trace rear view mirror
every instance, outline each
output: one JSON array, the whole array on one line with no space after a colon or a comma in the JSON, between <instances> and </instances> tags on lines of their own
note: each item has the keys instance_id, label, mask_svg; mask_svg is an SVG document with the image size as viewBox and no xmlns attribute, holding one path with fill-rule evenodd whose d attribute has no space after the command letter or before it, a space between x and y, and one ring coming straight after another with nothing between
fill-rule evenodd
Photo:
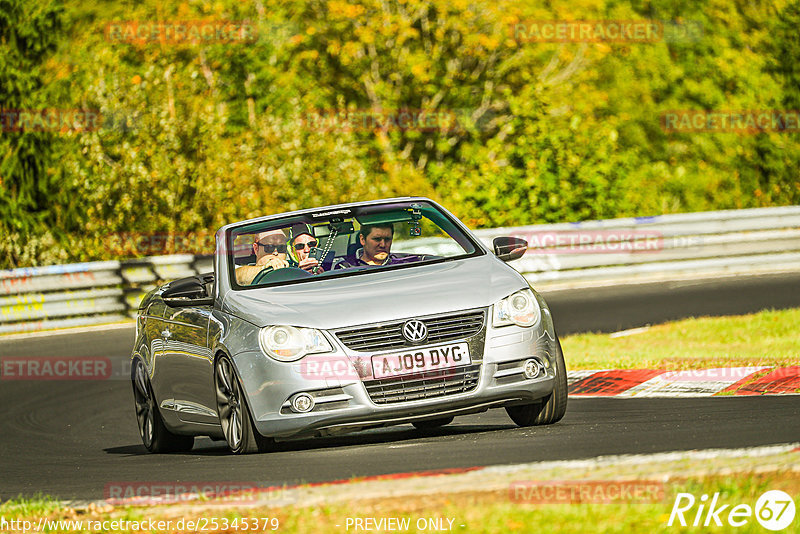
<instances>
[{"instance_id":1,"label":"rear view mirror","mask_svg":"<svg viewBox=\"0 0 800 534\"><path fill-rule=\"evenodd\" d=\"M493 238L493 245L496 256L503 261L507 262L521 258L525 253L528 247L528 244L526 240L519 238L507 236Z\"/></svg>"}]
</instances>

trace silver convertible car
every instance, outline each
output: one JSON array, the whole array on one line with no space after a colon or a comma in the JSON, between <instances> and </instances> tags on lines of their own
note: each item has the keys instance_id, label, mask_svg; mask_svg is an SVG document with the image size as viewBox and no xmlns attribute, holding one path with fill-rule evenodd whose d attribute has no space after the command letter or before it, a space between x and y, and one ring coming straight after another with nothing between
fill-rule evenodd
<instances>
[{"instance_id":1,"label":"silver convertible car","mask_svg":"<svg viewBox=\"0 0 800 534\"><path fill-rule=\"evenodd\" d=\"M495 237L492 250L475 237L465 225L438 204L426 198L398 198L302 210L226 225L217 232L213 272L173 281L148 293L139 305L131 373L138 426L145 447L152 452L191 450L196 435L225 441L233 453L267 452L277 439L324 435L408 423L422 430L448 425L456 416L503 407L516 424L523 426L557 423L563 416L568 402L565 363L548 306L522 275L505 263L523 256L528 243L514 237Z\"/></svg>"}]
</instances>

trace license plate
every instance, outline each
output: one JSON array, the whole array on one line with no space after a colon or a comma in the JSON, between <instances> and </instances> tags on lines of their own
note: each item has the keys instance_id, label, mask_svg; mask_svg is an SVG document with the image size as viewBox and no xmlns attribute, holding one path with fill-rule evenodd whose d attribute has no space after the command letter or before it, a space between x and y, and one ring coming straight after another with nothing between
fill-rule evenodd
<instances>
[{"instance_id":1,"label":"license plate","mask_svg":"<svg viewBox=\"0 0 800 534\"><path fill-rule=\"evenodd\" d=\"M373 375L376 379L404 375L465 365L471 363L467 342L434 347L423 347L410 349L396 353L372 356Z\"/></svg>"}]
</instances>

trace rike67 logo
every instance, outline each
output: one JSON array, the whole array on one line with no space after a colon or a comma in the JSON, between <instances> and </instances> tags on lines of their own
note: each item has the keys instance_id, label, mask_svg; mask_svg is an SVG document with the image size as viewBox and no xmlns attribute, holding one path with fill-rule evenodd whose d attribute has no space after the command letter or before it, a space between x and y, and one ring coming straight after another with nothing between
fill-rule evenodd
<instances>
[{"instance_id":1,"label":"rike67 logo","mask_svg":"<svg viewBox=\"0 0 800 534\"><path fill-rule=\"evenodd\" d=\"M672 526L677 523L682 526L723 526L726 522L729 527L740 527L746 525L754 517L761 526L768 530L777 531L783 530L792 524L795 516L795 504L792 498L785 492L778 490L770 490L761 495L756 502L754 508L747 504L739 504L734 506L720 503L720 493L714 493L711 499L705 494L698 499L690 493L679 493L676 497L668 522L668 526Z\"/></svg>"}]
</instances>

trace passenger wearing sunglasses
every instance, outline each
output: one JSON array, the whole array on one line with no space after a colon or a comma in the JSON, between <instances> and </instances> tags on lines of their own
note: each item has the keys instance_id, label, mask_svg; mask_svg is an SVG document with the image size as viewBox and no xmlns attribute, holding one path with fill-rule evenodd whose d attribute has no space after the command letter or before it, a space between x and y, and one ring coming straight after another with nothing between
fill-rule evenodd
<instances>
[{"instance_id":1,"label":"passenger wearing sunglasses","mask_svg":"<svg viewBox=\"0 0 800 534\"><path fill-rule=\"evenodd\" d=\"M323 273L323 269L319 262L316 258L310 256L312 250L318 246L318 241L313 235L311 227L306 224L296 224L290 228L289 240L287 241L289 261L289 265L303 269L313 274Z\"/></svg>"},{"instance_id":2,"label":"passenger wearing sunglasses","mask_svg":"<svg viewBox=\"0 0 800 534\"><path fill-rule=\"evenodd\" d=\"M273 230L259 233L254 236L253 251L256 257L256 261L255 265L247 265L241 266L236 269L236 276L237 282L241 285L249 285L262 270L274 270L286 267L291 264L287 259L287 249L286 236L282 230Z\"/></svg>"}]
</instances>

